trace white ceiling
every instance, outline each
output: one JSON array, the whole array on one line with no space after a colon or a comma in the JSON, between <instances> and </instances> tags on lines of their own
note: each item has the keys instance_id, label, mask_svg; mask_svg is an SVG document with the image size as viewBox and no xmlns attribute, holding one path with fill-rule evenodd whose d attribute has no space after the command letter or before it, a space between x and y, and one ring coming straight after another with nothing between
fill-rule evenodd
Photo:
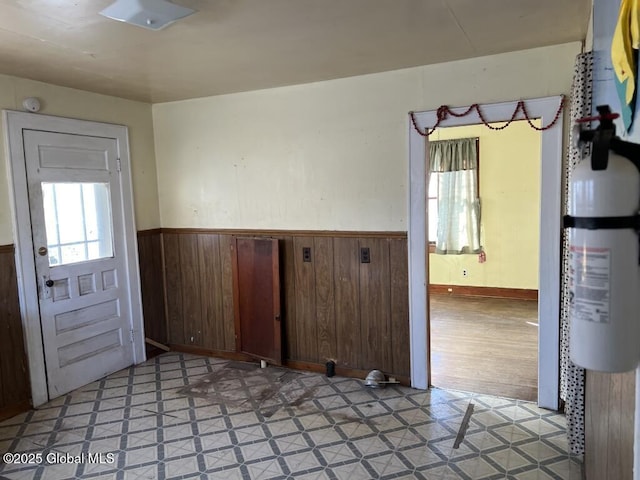
<instances>
[{"instance_id":1,"label":"white ceiling","mask_svg":"<svg viewBox=\"0 0 640 480\"><path fill-rule=\"evenodd\" d=\"M110 20L97 14L112 0L0 0L0 72L65 86L154 103L332 79L581 40L585 37L592 0L177 0L173 3L196 9L197 13L161 31L152 31Z\"/></svg>"}]
</instances>

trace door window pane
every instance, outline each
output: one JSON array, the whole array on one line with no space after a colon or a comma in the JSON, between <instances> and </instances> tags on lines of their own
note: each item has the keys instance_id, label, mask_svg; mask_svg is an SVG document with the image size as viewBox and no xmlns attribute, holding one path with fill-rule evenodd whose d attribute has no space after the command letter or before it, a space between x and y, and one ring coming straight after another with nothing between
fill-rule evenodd
<instances>
[{"instance_id":1,"label":"door window pane","mask_svg":"<svg viewBox=\"0 0 640 480\"><path fill-rule=\"evenodd\" d=\"M49 266L68 264L113 256L112 226L109 185L105 183L50 183L44 182L42 186L46 234L49 253Z\"/></svg>"}]
</instances>

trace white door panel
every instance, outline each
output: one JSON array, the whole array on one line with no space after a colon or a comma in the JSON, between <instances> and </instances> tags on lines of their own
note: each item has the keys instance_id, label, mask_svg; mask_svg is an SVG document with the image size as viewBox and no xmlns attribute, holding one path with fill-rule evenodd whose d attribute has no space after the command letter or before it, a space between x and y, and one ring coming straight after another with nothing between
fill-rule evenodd
<instances>
[{"instance_id":1,"label":"white door panel","mask_svg":"<svg viewBox=\"0 0 640 480\"><path fill-rule=\"evenodd\" d=\"M116 139L28 130L24 130L23 135L36 274L39 286L39 305L49 398L58 396L132 364L134 360L131 326L129 293L123 286L127 286L124 224L120 176L118 171L117 144Z\"/></svg>"},{"instance_id":2,"label":"white door panel","mask_svg":"<svg viewBox=\"0 0 640 480\"><path fill-rule=\"evenodd\" d=\"M129 152L128 132L126 126L4 110L3 115L16 247L16 272L27 354L33 406L37 407L62 392L96 379L110 372L145 360L145 349ZM69 200L69 196L78 195L79 184L87 184L81 201ZM63 208L57 208L51 199L61 195ZM93 217L87 217L83 210L94 211Z\"/></svg>"}]
</instances>

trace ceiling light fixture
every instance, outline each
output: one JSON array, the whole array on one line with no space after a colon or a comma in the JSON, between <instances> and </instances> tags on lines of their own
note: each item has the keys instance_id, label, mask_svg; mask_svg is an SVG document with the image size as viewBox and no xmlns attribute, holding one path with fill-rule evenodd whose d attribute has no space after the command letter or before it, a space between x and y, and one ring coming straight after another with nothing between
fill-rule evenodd
<instances>
[{"instance_id":1,"label":"ceiling light fixture","mask_svg":"<svg viewBox=\"0 0 640 480\"><path fill-rule=\"evenodd\" d=\"M174 4L166 0L117 0L111 5L98 13L109 18L145 28L153 30L159 30L164 28L177 20L193 14L196 10Z\"/></svg>"}]
</instances>

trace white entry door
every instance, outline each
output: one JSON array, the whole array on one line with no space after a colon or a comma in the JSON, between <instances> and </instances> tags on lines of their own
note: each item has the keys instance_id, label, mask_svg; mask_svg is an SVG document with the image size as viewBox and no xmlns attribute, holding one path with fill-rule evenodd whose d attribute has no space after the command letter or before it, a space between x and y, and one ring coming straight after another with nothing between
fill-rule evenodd
<instances>
[{"instance_id":1,"label":"white entry door","mask_svg":"<svg viewBox=\"0 0 640 480\"><path fill-rule=\"evenodd\" d=\"M115 139L35 131L24 131L24 140L37 281L39 285L39 300L49 397L54 398L133 363L133 341L129 316L120 313L129 311L128 296L122 276L125 272L123 224L120 201L120 179L117 169L117 147Z\"/></svg>"},{"instance_id":2,"label":"white entry door","mask_svg":"<svg viewBox=\"0 0 640 480\"><path fill-rule=\"evenodd\" d=\"M55 132L32 128L12 128L13 117L9 116L9 138L19 245L19 281L31 374L34 405L38 405L144 359L141 308L131 200L131 186L121 168L120 150L127 149L126 137L109 135L109 129L115 126L48 117L63 131ZM31 125L46 122L47 118L20 117L15 123ZM90 132L95 130L98 134L83 134L82 130ZM30 219L28 231L24 213ZM101 125L108 130L100 136ZM26 208L20 198L28 199Z\"/></svg>"}]
</instances>

